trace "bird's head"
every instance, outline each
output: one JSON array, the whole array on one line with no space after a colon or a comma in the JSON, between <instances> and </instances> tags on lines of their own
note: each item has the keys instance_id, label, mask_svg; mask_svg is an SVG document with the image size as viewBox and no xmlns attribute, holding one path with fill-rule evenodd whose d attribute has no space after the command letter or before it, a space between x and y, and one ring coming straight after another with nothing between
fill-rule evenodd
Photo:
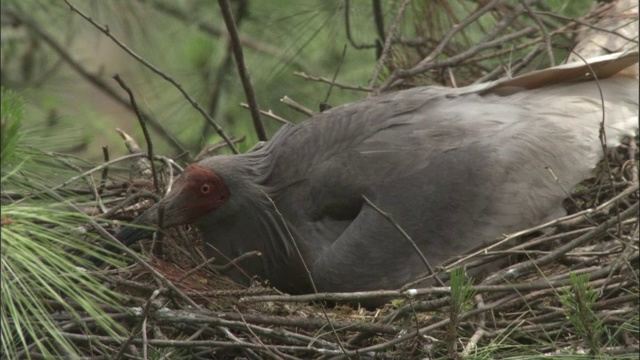
<instances>
[{"instance_id":1,"label":"bird's head","mask_svg":"<svg viewBox=\"0 0 640 360\"><path fill-rule=\"evenodd\" d=\"M158 203L134 220L131 224L138 225L149 225L164 228L193 223L199 218L217 209L227 203L230 197L230 192L220 177L213 171L206 167L196 164L188 166L174 184L170 192ZM149 233L150 231L135 227L125 227L115 236L126 245L130 245ZM162 212L162 218L160 222L158 216Z\"/></svg>"},{"instance_id":2,"label":"bird's head","mask_svg":"<svg viewBox=\"0 0 640 360\"><path fill-rule=\"evenodd\" d=\"M192 164L185 169L183 173L176 181L173 188L161 202L157 206L162 206L164 214L163 219L160 225L163 227L169 227L193 223L198 218L218 208L226 203L229 199L230 193L227 187L216 173L209 169L196 164Z\"/></svg>"}]
</instances>

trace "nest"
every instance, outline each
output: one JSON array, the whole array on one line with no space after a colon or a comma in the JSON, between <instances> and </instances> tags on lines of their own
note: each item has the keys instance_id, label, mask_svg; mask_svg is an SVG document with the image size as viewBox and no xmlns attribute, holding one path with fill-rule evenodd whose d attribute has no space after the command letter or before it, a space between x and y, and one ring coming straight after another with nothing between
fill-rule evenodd
<instances>
[{"instance_id":1,"label":"nest","mask_svg":"<svg viewBox=\"0 0 640 360\"><path fill-rule=\"evenodd\" d=\"M181 354L190 358L364 358L380 359L405 358L489 357L528 354L555 355L582 353L615 356L637 352L640 345L637 336L639 287L637 138L610 152L591 177L578 186L566 200L569 215L539 226L501 237L466 255L449 261L437 269L437 276L447 277L454 268L474 269L489 261L503 260L501 268L487 277L473 281L463 277L450 280L453 285L419 288L409 285L400 290L353 293L330 293L289 296L257 281L246 289L225 278L222 273L240 259L235 259L227 266L213 266L202 254L203 245L195 229L172 230L163 234L161 239L142 241L143 255L125 269L105 269L104 277L114 289L128 299L126 313L111 308L110 313L131 328L138 329L146 323L145 337L136 332L130 338L75 334L73 341L100 343L102 348L137 356L142 348L149 347L164 353ZM137 180L131 183L110 185L112 197L128 196L111 216L124 220L131 219L150 205L147 200L137 200L153 182ZM346 305L373 298L388 300L387 306L374 310ZM144 160L138 163L149 174ZM242 256L258 256L251 252Z\"/></svg>"},{"instance_id":2,"label":"nest","mask_svg":"<svg viewBox=\"0 0 640 360\"><path fill-rule=\"evenodd\" d=\"M84 331L97 329L90 318L85 324L70 323L72 316L57 316L67 338L85 347L87 356L96 357L113 354L138 358L150 348L169 358L222 359L242 358L329 359L357 358L372 359L503 357L523 355L558 356L580 353L615 357L638 353L639 290L638 155L636 138L609 154L592 178L585 180L567 199L568 216L496 239L462 257L450 260L437 269L436 277L451 277L450 285L420 288L409 285L403 289L358 293L286 295L258 281L246 289L226 279L222 273L240 259L234 259L226 266L213 266L202 254L203 245L195 229L177 229L141 243L132 265L119 269L105 268L100 275L109 286L127 299L124 308L105 309L133 334L126 338ZM520 37L501 35L492 28L483 30L486 42L471 46L464 56L454 56L465 46L465 31L418 37L419 43L398 36L394 45L382 49L381 61L390 74L377 90L381 91L427 83L453 85L466 83L459 78L491 80L504 75L505 65L497 59L519 51L519 61L510 68L514 71L525 69L541 56L554 63L554 37L571 38L578 24L597 21L609 5L598 7L578 21L562 18L544 21L530 7L540 1L522 1L527 6L479 8L465 19L465 26L470 26L474 16L498 16L496 23ZM123 183L109 182L102 185L102 198L119 202L101 216L106 219L129 221L150 206L151 172L139 148L128 135L122 134L131 150L139 155L131 181ZM473 269L499 259L503 265L487 277L472 280L454 269ZM375 310L345 305L372 298L387 300L387 305ZM157 172L168 182L173 178L174 162L162 157L165 166ZM529 15L529 19L502 24L505 18ZM496 46L517 40L510 48ZM536 33L535 23L548 30ZM242 256L259 256L252 252ZM428 54L436 54L429 62Z\"/></svg>"}]
</instances>

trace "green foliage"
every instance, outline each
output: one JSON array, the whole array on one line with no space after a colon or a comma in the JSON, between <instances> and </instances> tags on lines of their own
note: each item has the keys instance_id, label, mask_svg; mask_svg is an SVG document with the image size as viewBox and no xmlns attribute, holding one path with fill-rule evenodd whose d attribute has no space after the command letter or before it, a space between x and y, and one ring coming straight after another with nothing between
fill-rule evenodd
<instances>
[{"instance_id":1,"label":"green foliage","mask_svg":"<svg viewBox=\"0 0 640 360\"><path fill-rule=\"evenodd\" d=\"M85 215L69 210L66 203L51 199L46 184L56 183L63 177L59 166L65 159L49 157L41 151L44 146L77 145L68 128L63 130L68 138L51 137L52 127L43 128L48 122L77 123L74 129L85 132L82 156L102 157L101 144L125 151L113 129L119 126L141 141L142 137L133 113L114 103L70 69L48 45L25 25L4 28L2 47L2 82L14 89L30 89L24 93L26 108L15 92L2 90L2 147L1 151L3 196L2 213L2 355L13 359L28 346L46 358L79 355L78 349L59 333L63 330L50 314L55 309L72 321L83 323L85 333L124 333L100 308L100 304L115 306L119 298L103 287L93 273L79 269L75 264L91 267L73 254L95 253L96 248L88 243L96 238L81 231L86 223ZM250 12L240 23L240 32L251 44L242 46L260 106L296 123L306 118L278 101L286 95L317 112L318 103L324 100L329 85L303 80L293 75L294 70L330 79L340 65L337 83L366 86L377 61L375 48L356 49L350 45L343 60L342 47L351 42L346 38L344 0L315 0L299 2L275 0L250 2ZM219 86L223 91L214 117L229 135L247 135L247 140L238 147L244 152L257 141L248 111L237 104L246 100L234 63L220 84L216 73L226 54L226 36L203 32L195 23L200 21L226 32L216 2L155 0L110 2L95 0L75 3L134 51L177 80L206 110L210 106L212 90ZM16 9L64 47L67 54L98 79L120 92L110 77L119 72L133 90L142 109L160 121L195 154L202 146L221 140L173 87L138 64L97 30L69 10L63 2L48 0L3 0L2 9ZM427 35L439 40L456 24L451 15L459 20L478 6L476 1L420 1L414 1L399 27L401 37L411 39ZM601 346L598 342L606 330L594 312L596 294L585 279L575 278L576 289L561 296L577 334L587 340L595 354ZM449 343L458 342L458 323L471 306L474 291L460 268L451 272L451 290ZM371 2L351 1L350 24L354 43L370 45L378 38L372 21ZM437 57L441 60L475 45L496 23L495 14L487 13L468 31L456 35L446 52ZM525 354L527 359L533 350L507 341L508 332L475 354L483 359ZM549 0L543 3L552 11L571 18L583 15L592 2L579 0ZM426 49L398 50L391 51L396 63L409 68L424 57ZM364 93L334 87L328 102L334 106L365 97ZM527 50L504 44L508 54L487 64L510 66L512 60L526 56ZM22 196L45 191L39 198L10 204L4 202L7 189ZM399 1L382 1L387 30L398 9ZM157 154L171 155L167 142L151 130ZM627 322L624 330L638 335L638 316ZM263 118L271 135L281 124ZM160 5L175 5L178 11L163 12ZM553 49L558 61L567 50ZM526 25L537 26L530 18L525 20ZM82 316L91 317L95 322L80 320ZM180 20L179 10L188 16ZM514 0L510 3L519 6L521 2Z\"/></svg>"},{"instance_id":2,"label":"green foliage","mask_svg":"<svg viewBox=\"0 0 640 360\"><path fill-rule=\"evenodd\" d=\"M82 352L62 334L63 328L53 315L81 324L85 334L99 332L114 335L123 333L122 327L104 312L103 306L117 307L122 300L120 296L104 287L99 276L91 272L93 266L82 258L81 254L95 254L98 247L92 243L98 238L83 230L88 218L85 214L69 210L66 201L54 201L49 197L29 197L30 193L41 191L51 193L38 177L28 175L35 173L34 168L51 172L46 166L32 161L34 157L21 146L20 122L22 117L22 101L15 93L2 91L2 186L3 190L1 240L1 320L2 354L12 359L30 356L31 351L39 353L46 359L78 357ZM105 258L106 263L117 264L116 260Z\"/></svg>"},{"instance_id":3,"label":"green foliage","mask_svg":"<svg viewBox=\"0 0 640 360\"><path fill-rule=\"evenodd\" d=\"M598 296L598 292L589 285L589 276L586 274L577 275L572 272L570 276L572 285L570 289L566 288L560 298L561 303L568 309L566 316L573 326L577 335L581 336L589 347L594 355L600 354L601 345L600 341L605 332L605 326L595 312L595 306Z\"/></svg>"},{"instance_id":4,"label":"green foliage","mask_svg":"<svg viewBox=\"0 0 640 360\"><path fill-rule=\"evenodd\" d=\"M84 330L89 333L99 328L112 335L118 334L119 325L103 312L100 305L107 304L117 306L118 297L103 287L99 278L84 269L73 264L79 261L70 257L67 252L83 250L89 252L81 237L80 226L84 219L84 215L57 210L47 206L21 205L2 206L2 261L1 270L2 302L2 352L15 359L20 350L32 345L47 358L82 353L59 333L63 330L52 317L56 309L73 321L84 323L83 317L87 316L95 320L95 324L86 323Z\"/></svg>"},{"instance_id":5,"label":"green foliage","mask_svg":"<svg viewBox=\"0 0 640 360\"><path fill-rule=\"evenodd\" d=\"M589 2L582 0L547 0L546 5L550 8L552 12L560 14L572 18L577 18L583 15L589 8Z\"/></svg>"},{"instance_id":6,"label":"green foliage","mask_svg":"<svg viewBox=\"0 0 640 360\"><path fill-rule=\"evenodd\" d=\"M459 316L466 310L475 294L475 290L471 287L473 283L472 279L466 277L464 269L460 268L455 268L450 273L451 281L450 279L451 289L451 304L452 308L451 311Z\"/></svg>"},{"instance_id":7,"label":"green foliage","mask_svg":"<svg viewBox=\"0 0 640 360\"><path fill-rule=\"evenodd\" d=\"M337 83L366 86L378 61L374 44L378 39L371 2L351 1L349 7L350 40L346 34L345 2L341 0L314 0L298 2L275 0L249 2L247 13L238 20L245 58L259 105L295 123L307 118L279 102L285 95L315 111L328 93L329 85L302 79L293 75L293 71L303 71L311 75L331 78L338 67ZM151 1L113 2L92 0L76 4L131 49L177 80L208 111L214 89L222 94L217 107L211 114L229 135L247 136L246 147L251 147L256 139L248 111L237 104L247 101L234 64L222 75L224 82L217 78L218 70L227 55L225 28L216 2L155 0ZM105 36L75 14L63 2L24 0L2 2L3 8L16 9L61 44L72 58L106 84L120 91L110 77L117 72L127 81L136 94L140 106L158 120L195 155L203 146L222 140L172 86L134 61ZM122 128L140 141L142 136L133 114L106 100L108 96L89 85L67 66L58 66L59 56L38 37L15 32L10 41L3 41L3 83L9 82L17 88L29 87L29 110L40 107L42 112L57 111L60 118L79 123L82 130L94 136L91 140L116 149L120 140L113 128ZM476 2L465 0L442 2L420 0L410 4L398 29L401 38L412 39L428 36L438 40L477 6ZM448 50L438 58L445 58L474 46L496 23L495 14L487 13L473 26L455 36ZM577 0L549 0L546 5L554 12L570 17L583 15L592 2ZM428 50L421 47L399 47L392 50L392 62L410 67L423 58ZM365 93L333 87L328 103L334 106L365 97ZM524 57L528 51L505 43L506 55L483 66L508 66L514 60ZM390 26L399 6L398 1L382 1L385 28ZM152 136L157 154L178 155L153 128ZM78 149L96 160L102 156L101 146L88 146ZM26 62L34 62L33 76L19 76ZM264 117L269 135L276 132L280 124ZM29 122L41 123L48 113L28 117ZM60 95L54 104L45 104L47 93ZM531 19L525 19L526 24L537 26ZM458 69L457 77L469 75ZM343 59L342 50L346 44L348 49ZM515 7L520 6L520 1L510 1ZM557 61L565 52L558 50ZM391 68L384 68L383 73L387 75ZM565 41L560 36L554 43ZM71 107L65 102L72 98Z\"/></svg>"},{"instance_id":8,"label":"green foliage","mask_svg":"<svg viewBox=\"0 0 640 360\"><path fill-rule=\"evenodd\" d=\"M24 112L24 104L15 92L2 88L0 96L1 130L0 129L1 143L0 142L1 150L1 165L3 169L10 164L12 159L16 153L16 148L21 138L20 130Z\"/></svg>"},{"instance_id":9,"label":"green foliage","mask_svg":"<svg viewBox=\"0 0 640 360\"><path fill-rule=\"evenodd\" d=\"M472 279L467 278L463 268L454 268L450 273L451 294L449 315L450 321L447 335L448 355L452 358L459 358L457 347L459 337L458 330L458 326L462 317L467 309L471 306L471 302L475 294L475 290L472 287Z\"/></svg>"}]
</instances>

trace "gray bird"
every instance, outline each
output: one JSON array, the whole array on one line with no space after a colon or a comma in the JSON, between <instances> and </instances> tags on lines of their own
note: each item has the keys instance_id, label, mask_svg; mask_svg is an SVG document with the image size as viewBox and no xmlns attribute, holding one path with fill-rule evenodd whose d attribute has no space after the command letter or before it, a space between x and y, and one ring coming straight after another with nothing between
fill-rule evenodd
<instances>
[{"instance_id":1,"label":"gray bird","mask_svg":"<svg viewBox=\"0 0 640 360\"><path fill-rule=\"evenodd\" d=\"M309 276L318 292L347 292L398 288L427 271L417 252L390 222L365 202L363 196L393 217L433 266L480 245L483 241L543 222L561 214L564 192L548 171L550 167L566 189L586 178L602 154L599 131L603 108L609 147L622 136L637 132L638 96L637 70L628 75L628 68L637 69L637 52L604 56L590 60L590 67L582 63L568 64L506 80L460 88L421 87L395 92L336 107L299 124L282 128L262 149L252 153L207 158L187 167L164 199L135 220L134 224L158 224L158 206L164 208L163 228L194 223L206 243L208 254L223 263L255 249L263 254L242 262L228 274L236 281L246 284L255 275L267 280L278 289L295 294L314 292ZM126 227L116 236L127 245L147 234L139 228ZM592 70L599 80L593 81Z\"/></svg>"}]
</instances>

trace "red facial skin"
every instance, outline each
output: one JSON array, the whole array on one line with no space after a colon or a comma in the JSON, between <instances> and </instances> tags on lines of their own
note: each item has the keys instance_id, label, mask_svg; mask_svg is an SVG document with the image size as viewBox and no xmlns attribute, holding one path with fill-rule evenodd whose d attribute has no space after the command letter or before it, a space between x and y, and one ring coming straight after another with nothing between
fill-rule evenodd
<instances>
[{"instance_id":1,"label":"red facial skin","mask_svg":"<svg viewBox=\"0 0 640 360\"><path fill-rule=\"evenodd\" d=\"M174 184L174 187L162 202L165 208L163 227L167 227L192 223L198 218L226 203L230 195L229 191L219 176L209 169L193 164L185 169L183 173Z\"/></svg>"}]
</instances>

